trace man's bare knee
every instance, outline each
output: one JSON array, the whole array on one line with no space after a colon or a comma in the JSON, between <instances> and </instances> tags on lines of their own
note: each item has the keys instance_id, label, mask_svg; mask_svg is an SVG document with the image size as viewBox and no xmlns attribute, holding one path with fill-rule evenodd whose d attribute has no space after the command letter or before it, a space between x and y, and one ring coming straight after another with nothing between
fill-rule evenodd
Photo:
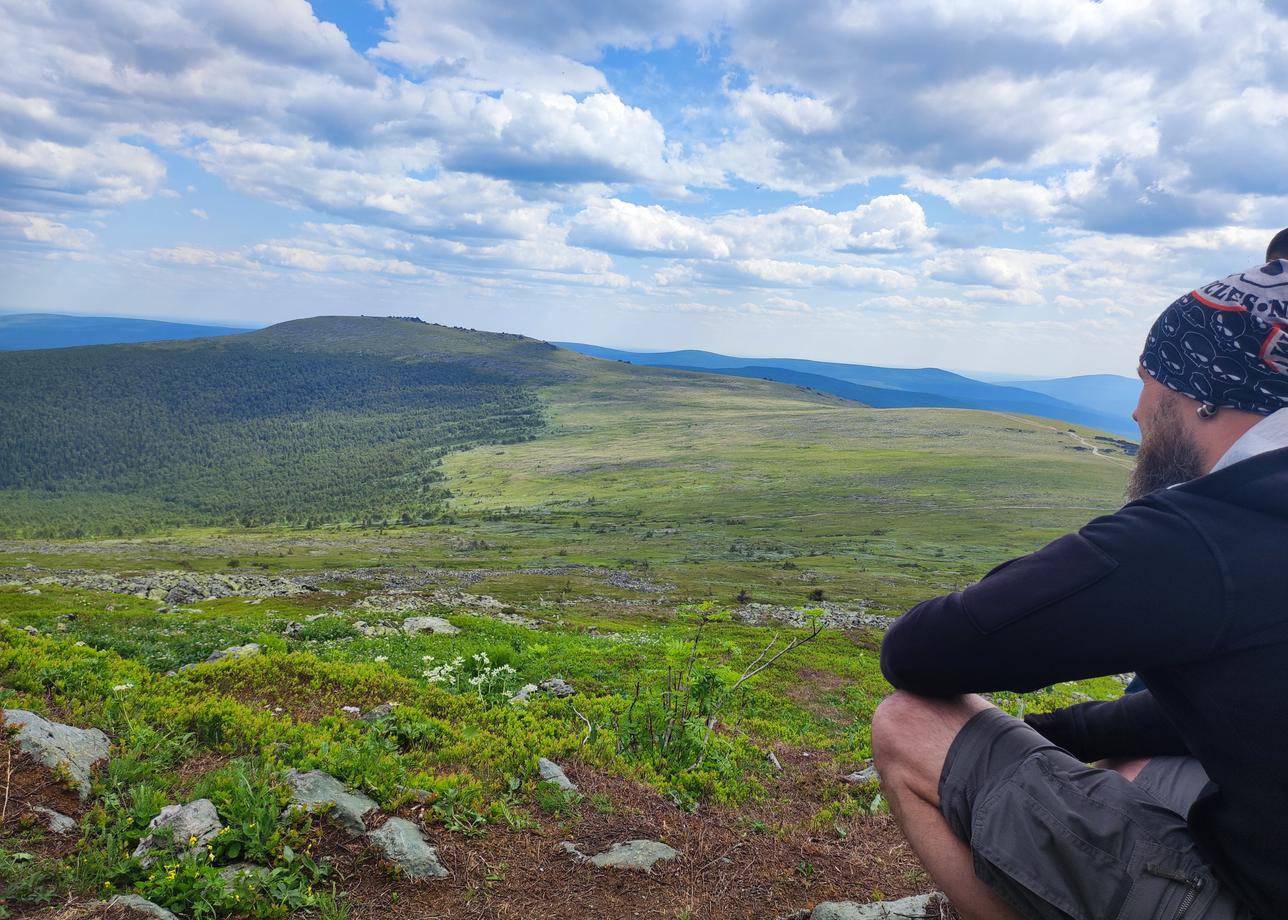
<instances>
[{"instance_id":1,"label":"man's bare knee","mask_svg":"<svg viewBox=\"0 0 1288 920\"><path fill-rule=\"evenodd\" d=\"M939 699L923 697L897 690L879 704L872 721L872 748L878 771L886 773L907 765L917 768L932 769L941 764L952 741L962 726L976 713L993 706L981 697L973 695Z\"/></svg>"}]
</instances>

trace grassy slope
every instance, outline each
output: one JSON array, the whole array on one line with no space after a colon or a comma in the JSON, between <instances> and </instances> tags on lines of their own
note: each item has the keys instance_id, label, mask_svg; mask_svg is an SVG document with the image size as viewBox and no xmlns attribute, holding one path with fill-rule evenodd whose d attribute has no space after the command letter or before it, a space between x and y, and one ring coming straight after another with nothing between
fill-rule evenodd
<instances>
[{"instance_id":1,"label":"grassy slope","mask_svg":"<svg viewBox=\"0 0 1288 920\"><path fill-rule=\"evenodd\" d=\"M1040 420L960 410L873 410L757 381L670 374L603 363L581 379L545 389L549 430L535 442L465 451L447 458L444 468L458 519L505 543L508 558L593 563L648 562L696 598L712 590L723 600L748 587L759 601L802 602L808 592L781 564L789 562L818 575L829 599L901 606L931 591L976 578L999 560L1034 547L1118 505L1130 461L1119 452L1096 457L1065 433Z\"/></svg>"},{"instance_id":2,"label":"grassy slope","mask_svg":"<svg viewBox=\"0 0 1288 920\"><path fill-rule=\"evenodd\" d=\"M349 623L372 615L351 608L379 571L339 585L343 596L201 602L199 611L158 612L156 603L99 592L47 587L38 596L0 585L0 618L47 633L39 640L0 625L0 689L5 705L26 705L111 730L128 757L140 724L195 734L195 760L232 754L271 766L325 767L393 808L402 782L460 791L467 809L489 817L488 837L506 838L504 808L525 808L544 821L529 775L538 753L647 784L683 801L748 802L764 795L795 815L773 833L787 841L873 833L866 816L873 790L844 787L833 778L868 754L867 720L886 688L876 663L877 632L828 632L753 683L743 715L717 756L696 772L616 752L613 724L640 680L648 696L683 656L692 626L676 609L687 599L731 600L743 588L756 599L799 604L818 586L833 600L896 612L919 598L957 586L1116 505L1129 467L1123 455L1092 456L1069 433L1038 420L954 410L872 410L776 384L619 365L561 353L543 355L530 366L560 369L539 388L548 426L535 442L481 447L449 455L443 465L454 522L416 528L228 531L190 530L151 540L0 545L0 566L86 567L115 571L182 567L263 572L378 566L393 571L436 566L483 575L465 590L496 595L544 624L535 631L438 607L464 630L459 636L353 638ZM595 739L583 746L584 725L565 703L540 703L519 715L425 686L422 655L469 657L480 650L516 667L515 684L559 673L578 686L577 706L596 726ZM754 657L772 630L725 622L709 628L701 656L727 680ZM387 698L405 703L405 739L395 751L381 748L335 716L343 705L368 706ZM40 889L53 896L136 882L129 862L82 863ZM1042 708L1118 693L1116 682L1101 678L999 703ZM212 664L168 678L163 671L219 647L258 638L270 649L266 658ZM825 896L862 897L839 876L809 883L784 877L777 897L809 904ZM762 753L775 745L783 756L804 749L832 780L806 782L790 765L783 784L775 782ZM572 563L627 570L659 585L647 593L614 588L598 569L550 574L520 570ZM323 635L283 641L282 626L326 607L342 610ZM103 833L132 846L148 816L138 815L135 828L116 816L86 847L101 846ZM598 808L583 804L579 815L544 833L570 834ZM446 815L433 811L440 839L454 840ZM359 901L358 916L376 916L389 905ZM511 775L524 779L517 798L504 796ZM141 792L120 784L110 791L128 801ZM808 785L819 797L803 804L796 796Z\"/></svg>"}]
</instances>

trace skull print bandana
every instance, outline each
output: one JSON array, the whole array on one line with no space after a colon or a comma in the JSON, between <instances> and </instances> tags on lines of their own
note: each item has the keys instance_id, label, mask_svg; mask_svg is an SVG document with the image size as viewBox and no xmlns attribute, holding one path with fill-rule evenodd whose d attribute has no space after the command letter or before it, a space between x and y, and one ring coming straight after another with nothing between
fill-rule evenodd
<instances>
[{"instance_id":1,"label":"skull print bandana","mask_svg":"<svg viewBox=\"0 0 1288 920\"><path fill-rule=\"evenodd\" d=\"M1277 259L1207 284L1177 299L1161 315L1151 329L1139 362L1152 377L1171 389L1200 402L1267 415L1288 405L1288 259Z\"/></svg>"}]
</instances>

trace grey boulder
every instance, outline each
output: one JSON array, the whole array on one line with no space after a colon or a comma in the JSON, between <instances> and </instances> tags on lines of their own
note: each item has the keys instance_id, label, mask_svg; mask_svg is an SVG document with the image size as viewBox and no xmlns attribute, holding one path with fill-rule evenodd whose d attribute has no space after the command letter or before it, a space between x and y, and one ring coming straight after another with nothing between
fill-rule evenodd
<instances>
[{"instance_id":1,"label":"grey boulder","mask_svg":"<svg viewBox=\"0 0 1288 920\"><path fill-rule=\"evenodd\" d=\"M182 805L170 805L163 807L148 825L149 835L140 841L132 855L140 860L143 866L149 866L157 857L152 852L164 846L164 836L160 832L169 829L175 850L196 850L204 846L222 830L223 826L212 802L204 798Z\"/></svg>"},{"instance_id":2,"label":"grey boulder","mask_svg":"<svg viewBox=\"0 0 1288 920\"><path fill-rule=\"evenodd\" d=\"M351 835L357 836L366 832L365 817L378 809L377 803L367 796L349 791L336 779L323 771L305 771L289 770L285 778L291 789L292 802L295 807L316 808L326 806L325 813Z\"/></svg>"},{"instance_id":3,"label":"grey boulder","mask_svg":"<svg viewBox=\"0 0 1288 920\"><path fill-rule=\"evenodd\" d=\"M416 825L403 818L391 817L380 827L367 833L368 840L379 849L388 860L396 865L405 877L415 880L446 877L449 873L439 862L435 848L426 842Z\"/></svg>"},{"instance_id":4,"label":"grey boulder","mask_svg":"<svg viewBox=\"0 0 1288 920\"><path fill-rule=\"evenodd\" d=\"M112 897L107 903L108 908L119 907L124 908L161 920L180 920L174 913L136 894L123 894Z\"/></svg>"},{"instance_id":5,"label":"grey boulder","mask_svg":"<svg viewBox=\"0 0 1288 920\"><path fill-rule=\"evenodd\" d=\"M107 758L110 748L108 737L98 729L84 729L53 722L27 710L5 709L3 713L5 725L18 728L13 740L20 749L51 769L63 768L75 783L82 800L88 796L90 789L90 778L93 765Z\"/></svg>"},{"instance_id":6,"label":"grey boulder","mask_svg":"<svg viewBox=\"0 0 1288 920\"><path fill-rule=\"evenodd\" d=\"M609 849L589 857L580 852L574 844L567 842L561 843L562 849L579 860L588 862L597 867L650 872L656 863L681 857L680 852L661 842L645 839L634 839L614 844Z\"/></svg>"},{"instance_id":7,"label":"grey boulder","mask_svg":"<svg viewBox=\"0 0 1288 920\"><path fill-rule=\"evenodd\" d=\"M43 819L46 825L51 832L58 835L63 835L74 832L78 826L75 819L54 810L41 805L34 805L31 810Z\"/></svg>"},{"instance_id":8,"label":"grey boulder","mask_svg":"<svg viewBox=\"0 0 1288 920\"><path fill-rule=\"evenodd\" d=\"M543 781L552 783L564 791L577 792L577 787L565 774L562 768L548 759L543 757L538 759L538 771Z\"/></svg>"},{"instance_id":9,"label":"grey boulder","mask_svg":"<svg viewBox=\"0 0 1288 920\"><path fill-rule=\"evenodd\" d=\"M442 617L428 616L416 616L405 619L400 626L405 634L412 635L427 633L446 635L458 634L461 630Z\"/></svg>"}]
</instances>

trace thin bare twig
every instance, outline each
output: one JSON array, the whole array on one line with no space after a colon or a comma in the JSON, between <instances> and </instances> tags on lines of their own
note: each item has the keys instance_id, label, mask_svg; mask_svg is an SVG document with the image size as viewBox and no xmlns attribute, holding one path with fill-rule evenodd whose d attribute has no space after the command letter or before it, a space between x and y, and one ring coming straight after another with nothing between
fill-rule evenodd
<instances>
[{"instance_id":1,"label":"thin bare twig","mask_svg":"<svg viewBox=\"0 0 1288 920\"><path fill-rule=\"evenodd\" d=\"M587 729L587 733L580 743L579 747L583 747L589 741L593 734L593 728L590 722L576 707L570 703L571 709L581 720L585 724Z\"/></svg>"},{"instance_id":2,"label":"thin bare twig","mask_svg":"<svg viewBox=\"0 0 1288 920\"><path fill-rule=\"evenodd\" d=\"M12 750L11 748L6 751L7 756L6 759L5 784L3 806L0 806L0 825L5 821L7 813L7 808L10 795L12 768Z\"/></svg>"}]
</instances>

